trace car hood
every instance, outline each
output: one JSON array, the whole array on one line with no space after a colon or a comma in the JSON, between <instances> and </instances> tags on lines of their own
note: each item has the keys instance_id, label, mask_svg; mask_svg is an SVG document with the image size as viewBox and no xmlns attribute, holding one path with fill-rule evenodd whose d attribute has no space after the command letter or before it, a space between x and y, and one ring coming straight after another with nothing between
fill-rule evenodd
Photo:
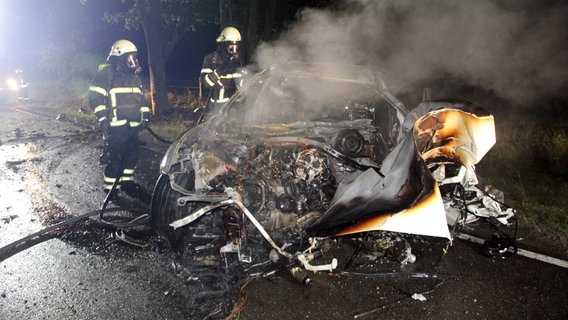
<instances>
[{"instance_id":1,"label":"car hood","mask_svg":"<svg viewBox=\"0 0 568 320\"><path fill-rule=\"evenodd\" d=\"M341 184L328 211L308 228L308 232L321 236L341 235L374 230L381 230L450 238L444 205L437 182L432 175L428 166L439 162L454 161L465 166L472 166L478 163L495 143L494 119L490 114L454 109L441 109L428 112L416 121L412 131L408 132L403 140L383 161L380 173L369 168L353 182Z\"/></svg>"}]
</instances>

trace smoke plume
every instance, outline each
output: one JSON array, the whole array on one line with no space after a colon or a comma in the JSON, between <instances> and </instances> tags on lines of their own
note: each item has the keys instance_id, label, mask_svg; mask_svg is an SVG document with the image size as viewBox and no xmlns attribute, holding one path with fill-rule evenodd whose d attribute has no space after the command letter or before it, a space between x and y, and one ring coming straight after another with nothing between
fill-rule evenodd
<instances>
[{"instance_id":1,"label":"smoke plume","mask_svg":"<svg viewBox=\"0 0 568 320\"><path fill-rule=\"evenodd\" d=\"M345 0L339 10L323 10L307 9L298 13L297 20L278 40L260 45L256 54L256 62L260 67L292 60L299 60L311 62L352 63L376 68L382 72L391 91L396 94L401 94L414 84L423 85L443 79L453 79L468 86L484 89L518 105L528 105L545 96L564 96L562 90L567 88L568 70L567 28L568 4L560 1L500 0L444 0L424 1L402 0ZM433 89L433 98L437 98L434 93L445 89Z\"/></svg>"}]
</instances>

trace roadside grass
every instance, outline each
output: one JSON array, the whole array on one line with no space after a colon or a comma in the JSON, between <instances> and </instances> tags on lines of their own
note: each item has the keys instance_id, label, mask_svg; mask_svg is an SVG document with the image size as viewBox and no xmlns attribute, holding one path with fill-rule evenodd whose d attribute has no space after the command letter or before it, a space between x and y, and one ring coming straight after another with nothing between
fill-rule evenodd
<instances>
[{"instance_id":1,"label":"roadside grass","mask_svg":"<svg viewBox=\"0 0 568 320\"><path fill-rule=\"evenodd\" d=\"M493 186L504 191L506 203L517 210L517 215L522 222L544 225L563 232L568 232L568 169L568 127L564 126L560 121L556 124L545 121L539 121L532 117L528 117L524 119L506 119L502 122L496 121L497 143L478 165L477 169L480 176L488 179Z\"/></svg>"},{"instance_id":2,"label":"roadside grass","mask_svg":"<svg viewBox=\"0 0 568 320\"><path fill-rule=\"evenodd\" d=\"M193 127L196 117L192 110L174 108L169 115L165 115L152 118L149 123L150 128L158 135L166 140L173 141L180 137L185 132L192 127Z\"/></svg>"},{"instance_id":3,"label":"roadside grass","mask_svg":"<svg viewBox=\"0 0 568 320\"><path fill-rule=\"evenodd\" d=\"M179 93L168 92L168 100L172 110L167 114L154 117L150 120L150 126L155 133L166 139L172 141L178 138L186 131L192 127L197 119L198 113L194 112L194 110L202 105L202 102L194 92L189 89Z\"/></svg>"}]
</instances>

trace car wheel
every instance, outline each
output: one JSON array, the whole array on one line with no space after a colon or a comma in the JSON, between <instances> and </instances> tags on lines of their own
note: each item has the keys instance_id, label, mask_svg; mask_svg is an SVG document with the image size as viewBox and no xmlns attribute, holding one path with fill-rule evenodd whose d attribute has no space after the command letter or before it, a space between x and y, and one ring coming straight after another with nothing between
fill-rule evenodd
<instances>
[{"instance_id":1,"label":"car wheel","mask_svg":"<svg viewBox=\"0 0 568 320\"><path fill-rule=\"evenodd\" d=\"M161 175L157 182L152 196L151 207L151 218L152 226L158 234L168 239L172 247L176 247L180 244L184 230L181 228L174 230L169 224L174 221L187 216L191 209L187 207L191 204L181 207L177 205L177 199L184 194L177 191L173 190L170 184L170 179L168 175ZM189 182L189 177L183 175L181 183L185 182Z\"/></svg>"}]
</instances>

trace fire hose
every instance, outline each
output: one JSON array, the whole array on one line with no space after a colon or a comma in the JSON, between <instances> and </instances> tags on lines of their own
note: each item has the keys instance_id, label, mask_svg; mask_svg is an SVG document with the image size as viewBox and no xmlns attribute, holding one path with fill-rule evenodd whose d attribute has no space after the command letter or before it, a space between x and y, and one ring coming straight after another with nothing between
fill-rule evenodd
<instances>
[{"instance_id":1,"label":"fire hose","mask_svg":"<svg viewBox=\"0 0 568 320\"><path fill-rule=\"evenodd\" d=\"M0 262L20 252L40 243L57 237L62 228L69 227L98 215L99 219L93 219L107 225L109 225L118 229L114 234L116 238L130 244L139 245L136 241L131 240L121 232L124 228L139 226L147 222L149 218L141 209L127 209L132 212L140 211L140 215L129 222L123 223L116 223L105 220L103 216L106 213L120 211L125 211L126 209L118 207L114 208L106 208L110 200L112 192L116 189L122 175L124 158L121 162L118 176L106 196L101 209L80 215L43 229L37 232L20 239L0 248ZM129 152L134 146L133 142L128 149Z\"/></svg>"},{"instance_id":2,"label":"fire hose","mask_svg":"<svg viewBox=\"0 0 568 320\"><path fill-rule=\"evenodd\" d=\"M79 223L92 218L96 221L115 228L118 230L113 235L118 239L131 245L144 246L124 234L124 229L143 225L148 222L149 218L148 214L142 209L136 209L134 208L126 209L118 207L114 208L106 208L111 198L112 192L116 189L121 177L121 173L123 169L123 165L121 162L119 174L112 187L107 194L100 210L93 211L71 218L67 220L48 227L13 242L5 246L0 248L0 262L12 256L33 246L48 240L56 238L59 236L63 228L67 227L71 227ZM103 218L105 213L121 211L138 212L139 216L127 222L123 223L112 222ZM162 138L147 126L145 128L158 140L165 143L171 142ZM134 146L130 145L128 151Z\"/></svg>"},{"instance_id":3,"label":"fire hose","mask_svg":"<svg viewBox=\"0 0 568 320\"><path fill-rule=\"evenodd\" d=\"M89 212L69 219L46 228L20 239L0 248L0 262L20 252L40 243L57 237L62 228L73 226L94 216L100 215L104 213L120 211L125 211L121 208L108 208ZM119 226L122 228L132 227L140 225L139 220L135 219L130 222L124 223ZM130 211L135 211L137 210L130 209Z\"/></svg>"},{"instance_id":4,"label":"fire hose","mask_svg":"<svg viewBox=\"0 0 568 320\"><path fill-rule=\"evenodd\" d=\"M172 143L172 141L170 141L161 137L148 126L146 124L145 128L151 135L161 142L166 143Z\"/></svg>"}]
</instances>

